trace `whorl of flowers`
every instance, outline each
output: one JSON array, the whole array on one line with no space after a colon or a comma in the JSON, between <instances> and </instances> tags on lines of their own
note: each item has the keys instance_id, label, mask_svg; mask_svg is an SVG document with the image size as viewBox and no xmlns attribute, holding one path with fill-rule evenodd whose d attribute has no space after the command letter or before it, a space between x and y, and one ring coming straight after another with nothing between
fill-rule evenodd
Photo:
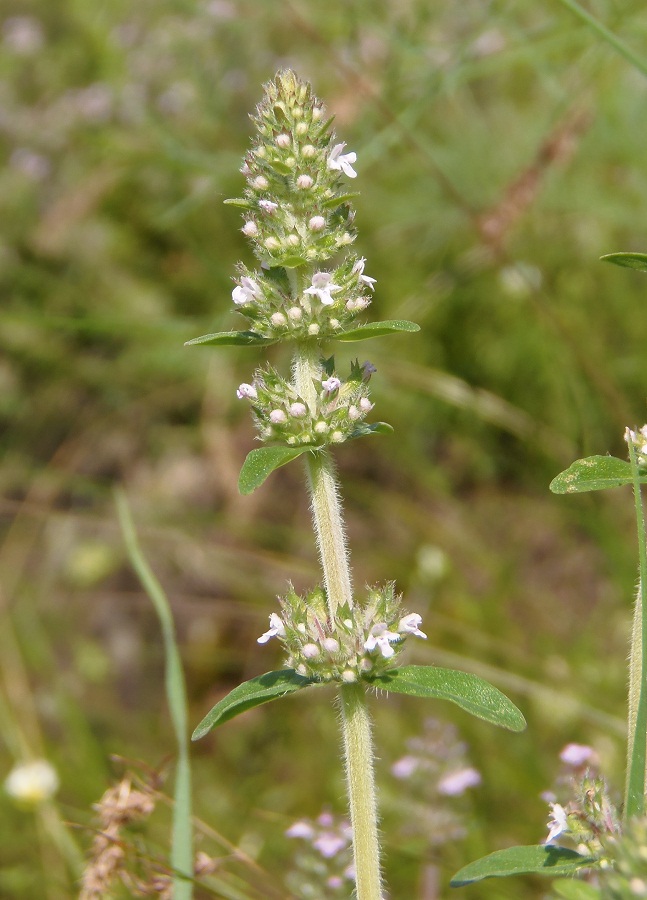
<instances>
[{"instance_id":1,"label":"whorl of flowers","mask_svg":"<svg viewBox=\"0 0 647 900\"><path fill-rule=\"evenodd\" d=\"M422 638L427 636L420 630L421 618L416 612L402 616L400 605L401 598L394 593L394 584L390 583L383 587L369 589L365 602L356 602L352 609L341 606L334 622L329 619L325 593L319 586L302 597L298 595L291 586L289 592L279 600L282 611L270 614L270 629L257 640L263 644L275 636L280 640L288 654L286 665L302 675L321 681L335 680L352 683L369 674L373 677L391 667L407 636L412 634Z\"/></svg>"}]
</instances>

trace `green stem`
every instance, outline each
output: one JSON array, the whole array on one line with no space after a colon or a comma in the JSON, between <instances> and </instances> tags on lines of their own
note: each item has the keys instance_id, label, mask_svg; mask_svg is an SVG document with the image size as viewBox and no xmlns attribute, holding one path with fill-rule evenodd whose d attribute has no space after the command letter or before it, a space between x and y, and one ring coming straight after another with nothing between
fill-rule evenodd
<instances>
[{"instance_id":1,"label":"green stem","mask_svg":"<svg viewBox=\"0 0 647 900\"><path fill-rule=\"evenodd\" d=\"M322 450L312 453L305 454L308 483L314 527L323 574L330 618L332 623L339 607L345 605L352 609L353 601L351 572L339 488L332 459L328 451ZM298 348L293 365L295 389L306 403L314 405L316 394L314 379L320 378L319 351L316 345L314 347L302 346Z\"/></svg>"},{"instance_id":2,"label":"green stem","mask_svg":"<svg viewBox=\"0 0 647 900\"><path fill-rule=\"evenodd\" d=\"M611 46L628 62L644 75L647 75L647 66L644 60L637 56L630 47L616 35L607 28L574 0L559 0L561 3L585 23L594 32Z\"/></svg>"},{"instance_id":3,"label":"green stem","mask_svg":"<svg viewBox=\"0 0 647 900\"><path fill-rule=\"evenodd\" d=\"M628 720L628 765L624 817L626 821L633 817L645 815L645 785L647 754L647 601L646 593L647 577L647 546L644 515L635 449L631 440L629 440L629 453L632 470L639 552L639 585L636 598L630 656Z\"/></svg>"},{"instance_id":4,"label":"green stem","mask_svg":"<svg viewBox=\"0 0 647 900\"><path fill-rule=\"evenodd\" d=\"M382 896L377 819L377 810L370 720L366 704L364 684L343 685L340 690L347 783L353 838L353 843L356 878L356 895L359 900L381 900Z\"/></svg>"}]
</instances>

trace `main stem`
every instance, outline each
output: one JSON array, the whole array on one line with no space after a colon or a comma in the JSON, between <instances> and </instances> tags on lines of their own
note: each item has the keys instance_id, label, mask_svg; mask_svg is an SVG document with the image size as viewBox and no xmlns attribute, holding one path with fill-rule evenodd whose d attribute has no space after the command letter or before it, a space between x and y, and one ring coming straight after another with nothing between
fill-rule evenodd
<instances>
[{"instance_id":1,"label":"main stem","mask_svg":"<svg viewBox=\"0 0 647 900\"><path fill-rule=\"evenodd\" d=\"M382 900L379 844L377 822L377 807L370 719L367 707L364 685L360 683L340 686L341 715L349 804L352 828L357 900ZM314 527L322 567L331 625L335 622L336 613L340 606L353 607L351 571L339 488L332 459L327 450L305 454L308 483ZM314 344L298 346L293 365L295 390L309 406L314 406L316 398L315 380L321 377L318 347Z\"/></svg>"}]
</instances>

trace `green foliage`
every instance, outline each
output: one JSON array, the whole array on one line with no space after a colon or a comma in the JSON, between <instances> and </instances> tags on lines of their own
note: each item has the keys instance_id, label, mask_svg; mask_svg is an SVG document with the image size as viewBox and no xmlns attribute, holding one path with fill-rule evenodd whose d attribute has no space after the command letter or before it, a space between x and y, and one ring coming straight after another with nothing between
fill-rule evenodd
<instances>
[{"instance_id":1,"label":"green foliage","mask_svg":"<svg viewBox=\"0 0 647 900\"><path fill-rule=\"evenodd\" d=\"M337 340L344 342L355 342L365 340L374 337L379 337L392 334L401 333L412 333L420 331L420 327L414 323L402 320L394 320L390 321L368 323L346 331L342 332L337 336Z\"/></svg>"},{"instance_id":2,"label":"green foliage","mask_svg":"<svg viewBox=\"0 0 647 900\"><path fill-rule=\"evenodd\" d=\"M236 332L230 332L216 333L203 335L185 342L185 346L201 345L220 346L246 346L263 347L271 345L273 341L255 333L250 331L240 331Z\"/></svg>"},{"instance_id":3,"label":"green foliage","mask_svg":"<svg viewBox=\"0 0 647 900\"><path fill-rule=\"evenodd\" d=\"M552 890L555 896L567 900L597 900L601 896L598 890L591 885L584 882L576 880L572 879L559 879L552 884Z\"/></svg>"},{"instance_id":4,"label":"green foliage","mask_svg":"<svg viewBox=\"0 0 647 900\"><path fill-rule=\"evenodd\" d=\"M512 847L492 853L467 865L454 875L451 881L452 887L460 887L490 878L503 878L528 874L543 875L551 877L569 875L584 867L589 866L595 862L593 858L584 856L569 849L546 845Z\"/></svg>"},{"instance_id":5,"label":"green foliage","mask_svg":"<svg viewBox=\"0 0 647 900\"><path fill-rule=\"evenodd\" d=\"M634 483L630 462L609 456L593 456L585 459L578 460L573 463L564 471L554 478L550 485L550 489L553 493L562 494L604 490ZM639 477L640 483L647 483L647 474Z\"/></svg>"},{"instance_id":6,"label":"green foliage","mask_svg":"<svg viewBox=\"0 0 647 900\"><path fill-rule=\"evenodd\" d=\"M601 257L601 261L606 261L621 266L635 269L641 271L647 271L647 254L641 253L628 253L618 252L605 255Z\"/></svg>"},{"instance_id":7,"label":"green foliage","mask_svg":"<svg viewBox=\"0 0 647 900\"><path fill-rule=\"evenodd\" d=\"M295 459L312 449L306 446L294 448L283 446L265 447L254 449L247 455L239 476L238 486L241 494L246 495L251 493L262 484L273 471Z\"/></svg>"},{"instance_id":8,"label":"green foliage","mask_svg":"<svg viewBox=\"0 0 647 900\"><path fill-rule=\"evenodd\" d=\"M213 729L248 710L315 684L314 680L298 675L292 668L263 674L239 685L213 707L196 728L191 736L193 741L199 740Z\"/></svg>"},{"instance_id":9,"label":"green foliage","mask_svg":"<svg viewBox=\"0 0 647 900\"><path fill-rule=\"evenodd\" d=\"M525 730L526 722L522 714L512 702L496 688L483 679L473 674L439 667L413 665L391 670L372 680L373 685L388 692L400 693L421 698L436 698L448 700L475 716L512 731L519 732Z\"/></svg>"}]
</instances>

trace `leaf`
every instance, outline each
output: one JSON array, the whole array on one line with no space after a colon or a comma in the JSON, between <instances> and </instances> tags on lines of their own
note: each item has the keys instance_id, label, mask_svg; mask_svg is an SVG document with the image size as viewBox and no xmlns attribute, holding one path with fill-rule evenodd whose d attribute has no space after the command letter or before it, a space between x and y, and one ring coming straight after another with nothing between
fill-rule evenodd
<instances>
[{"instance_id":1,"label":"leaf","mask_svg":"<svg viewBox=\"0 0 647 900\"><path fill-rule=\"evenodd\" d=\"M348 202L358 196L359 196L359 192L353 192L342 195L333 197L323 202L322 205L325 208L333 208Z\"/></svg>"},{"instance_id":2,"label":"leaf","mask_svg":"<svg viewBox=\"0 0 647 900\"><path fill-rule=\"evenodd\" d=\"M265 481L272 471L288 463L302 454L312 450L312 446L303 446L295 448L282 446L264 447L253 450L247 455L240 473L238 486L241 494L246 495L251 493Z\"/></svg>"},{"instance_id":3,"label":"leaf","mask_svg":"<svg viewBox=\"0 0 647 900\"><path fill-rule=\"evenodd\" d=\"M647 271L647 254L634 252L619 252L603 255L600 259L620 266L627 267L642 271Z\"/></svg>"},{"instance_id":4,"label":"leaf","mask_svg":"<svg viewBox=\"0 0 647 900\"><path fill-rule=\"evenodd\" d=\"M252 207L252 202L244 198L232 198L230 199L226 199L223 201L224 205L230 205L242 208L249 209Z\"/></svg>"},{"instance_id":5,"label":"leaf","mask_svg":"<svg viewBox=\"0 0 647 900\"><path fill-rule=\"evenodd\" d=\"M378 422L370 424L360 423L349 436L348 439L355 439L364 436L368 436L374 434L392 434L394 431L393 427L389 424L385 422Z\"/></svg>"},{"instance_id":6,"label":"leaf","mask_svg":"<svg viewBox=\"0 0 647 900\"><path fill-rule=\"evenodd\" d=\"M193 732L191 740L195 741L201 738L214 728L250 709L317 683L313 680L297 674L292 668L284 670L269 672L238 685L212 708Z\"/></svg>"},{"instance_id":7,"label":"leaf","mask_svg":"<svg viewBox=\"0 0 647 900\"><path fill-rule=\"evenodd\" d=\"M274 339L264 337L251 331L240 331L236 332L215 333L203 335L185 342L184 346L203 345L234 346L268 346L276 342Z\"/></svg>"},{"instance_id":8,"label":"leaf","mask_svg":"<svg viewBox=\"0 0 647 900\"><path fill-rule=\"evenodd\" d=\"M417 324L404 320L389 320L380 322L368 323L335 335L336 340L347 342L354 342L391 334L405 332L412 333L417 332L421 329Z\"/></svg>"},{"instance_id":9,"label":"leaf","mask_svg":"<svg viewBox=\"0 0 647 900\"><path fill-rule=\"evenodd\" d=\"M451 887L460 887L492 877L505 877L526 874L536 874L552 876L571 875L584 866L591 866L597 861L593 858L580 855L572 850L546 845L512 847L497 851L467 865L454 875L450 883Z\"/></svg>"},{"instance_id":10,"label":"leaf","mask_svg":"<svg viewBox=\"0 0 647 900\"><path fill-rule=\"evenodd\" d=\"M600 900L601 894L595 887L580 880L576 880L572 878L560 879L552 883L551 888L554 893L559 897L565 900Z\"/></svg>"},{"instance_id":11,"label":"leaf","mask_svg":"<svg viewBox=\"0 0 647 900\"><path fill-rule=\"evenodd\" d=\"M550 490L555 493L561 494L602 490L633 483L630 462L613 457L598 455L575 461L569 467L554 478L550 484ZM647 483L647 474L641 474L638 479L640 483Z\"/></svg>"},{"instance_id":12,"label":"leaf","mask_svg":"<svg viewBox=\"0 0 647 900\"><path fill-rule=\"evenodd\" d=\"M473 715L492 723L516 732L524 730L526 726L525 719L517 707L500 691L488 682L473 674L432 666L417 666L413 665L387 671L371 680L372 684L385 691L401 693L424 698L436 698L449 700Z\"/></svg>"},{"instance_id":13,"label":"leaf","mask_svg":"<svg viewBox=\"0 0 647 900\"><path fill-rule=\"evenodd\" d=\"M305 258L298 256L290 256L281 258L280 265L286 268L297 268L306 264L308 262Z\"/></svg>"}]
</instances>

